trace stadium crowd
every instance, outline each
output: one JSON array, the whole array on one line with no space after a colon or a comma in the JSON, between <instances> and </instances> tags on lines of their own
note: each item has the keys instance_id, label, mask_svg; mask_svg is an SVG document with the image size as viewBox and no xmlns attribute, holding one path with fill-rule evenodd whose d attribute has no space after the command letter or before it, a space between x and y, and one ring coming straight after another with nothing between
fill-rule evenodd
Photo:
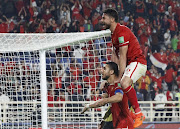
<instances>
[{"instance_id":1,"label":"stadium crowd","mask_svg":"<svg viewBox=\"0 0 180 129\"><path fill-rule=\"evenodd\" d=\"M141 77L134 86L137 91L138 100L153 100L160 90L167 91L166 93L168 100L175 100L175 93L179 93L180 83L180 22L180 2L177 0L0 0L0 33L59 33L82 32L89 32L101 30L101 26L100 22L102 12L107 8L116 8L119 14L119 22L124 25L128 26L134 33L137 37L148 63L148 70L146 76ZM94 45L85 46L76 46L73 50L70 46L57 49L55 53L46 54L47 60L47 76L49 93L48 100L51 101L60 101L71 100L75 101L90 100L96 100L100 98L97 94L101 91L97 90L101 80L99 72L101 65L99 62L106 61L105 57L98 58L98 55L107 55L102 53L111 53L111 43L99 45L95 45L96 49L94 54L92 50ZM35 76L37 71L36 66L32 66L28 68L23 68L27 70L34 67L34 71L32 70ZM38 82L37 78L33 85L29 82L34 90ZM102 52L102 50L107 44L108 49ZM155 59L160 64L154 64ZM70 62L70 67L67 67L67 62ZM69 61L69 57L77 57L76 59L72 58ZM22 73L23 75L28 74L28 75L33 73ZM26 76L24 80L28 80L28 77ZM4 66L2 59L1 66ZM17 70L19 66L15 65ZM55 105L49 104L50 107ZM56 59L52 58L56 55ZM111 59L109 55L107 59ZM37 89L40 89L39 84ZM54 99L54 93L56 96ZM23 98L18 98L19 100Z\"/></svg>"}]
</instances>

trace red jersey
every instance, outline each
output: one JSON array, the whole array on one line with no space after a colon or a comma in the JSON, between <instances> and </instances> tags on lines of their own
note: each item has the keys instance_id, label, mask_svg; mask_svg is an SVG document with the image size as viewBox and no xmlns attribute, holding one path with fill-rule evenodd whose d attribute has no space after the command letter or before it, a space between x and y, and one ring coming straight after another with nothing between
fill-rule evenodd
<instances>
[{"instance_id":1,"label":"red jersey","mask_svg":"<svg viewBox=\"0 0 180 129\"><path fill-rule=\"evenodd\" d=\"M170 83L173 81L173 72L176 72L172 69L174 68L169 68L171 69L166 70L165 77L165 82Z\"/></svg>"},{"instance_id":2,"label":"red jersey","mask_svg":"<svg viewBox=\"0 0 180 129\"><path fill-rule=\"evenodd\" d=\"M163 3L159 4L158 10L160 13L164 13L165 11L165 7L166 5L164 3L162 4Z\"/></svg>"},{"instance_id":3,"label":"red jersey","mask_svg":"<svg viewBox=\"0 0 180 129\"><path fill-rule=\"evenodd\" d=\"M176 31L176 29L178 26L177 27L177 22L174 20L170 19L168 20L170 24L169 30L174 31Z\"/></svg>"},{"instance_id":4,"label":"red jersey","mask_svg":"<svg viewBox=\"0 0 180 129\"><path fill-rule=\"evenodd\" d=\"M54 100L54 96L52 95L48 95L48 101L55 101ZM52 102L50 102L48 105L48 107L54 107L54 103Z\"/></svg>"},{"instance_id":5,"label":"red jersey","mask_svg":"<svg viewBox=\"0 0 180 129\"><path fill-rule=\"evenodd\" d=\"M129 112L128 99L125 93L123 96L123 97L122 101L117 103L112 103L111 108L112 115L113 119L113 123L114 129L121 128L127 128L128 126L128 129L134 129L133 126L133 120ZM118 86L118 83L115 83L115 85L110 85L106 87L105 88L106 91L109 97L113 96L114 95L118 92L123 94L123 93L122 89Z\"/></svg>"},{"instance_id":6,"label":"red jersey","mask_svg":"<svg viewBox=\"0 0 180 129\"><path fill-rule=\"evenodd\" d=\"M131 31L129 28L123 25L121 25L118 23L115 29L113 34L112 35L112 42L115 49L116 54L118 55L119 51L119 47L121 47L127 45L128 45L127 59L127 63L128 65L132 62L138 62L142 64L147 64L145 57L142 53L142 51L140 47L139 43L136 37Z\"/></svg>"}]
</instances>

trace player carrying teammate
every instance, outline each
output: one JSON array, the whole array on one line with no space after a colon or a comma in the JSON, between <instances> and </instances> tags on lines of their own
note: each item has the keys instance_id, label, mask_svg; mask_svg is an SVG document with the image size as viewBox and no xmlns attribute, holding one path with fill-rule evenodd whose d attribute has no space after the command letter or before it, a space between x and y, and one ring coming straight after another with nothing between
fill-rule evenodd
<instances>
[{"instance_id":1,"label":"player carrying teammate","mask_svg":"<svg viewBox=\"0 0 180 129\"><path fill-rule=\"evenodd\" d=\"M135 90L133 89L131 85L137 81L142 75L145 75L147 68L147 63L145 58L143 54L138 41L136 37L131 31L128 27L119 24L118 21L118 14L116 10L114 9L107 9L103 13L101 21L104 27L104 28L109 29L112 33L112 42L114 50L112 57L112 61L117 63L119 66L119 78L123 91L127 96L135 112L136 116L134 124L134 128L135 128L141 125L145 118L139 107Z\"/></svg>"},{"instance_id":2,"label":"player carrying teammate","mask_svg":"<svg viewBox=\"0 0 180 129\"><path fill-rule=\"evenodd\" d=\"M113 123L114 129L120 129L125 128L130 129L134 129L133 124L133 120L130 114L128 103L128 99L126 95L125 93L124 95L122 88L117 85L119 84L114 81L118 79L119 72L117 63L111 62L107 62L102 72L102 76L105 81L106 79L108 83L104 88L104 90L107 92L102 96L106 96L106 98L101 99L92 104L88 105L86 105L82 112L83 113L89 109L90 108L94 108L103 106L108 103L111 103L111 111L113 119Z\"/></svg>"}]
</instances>

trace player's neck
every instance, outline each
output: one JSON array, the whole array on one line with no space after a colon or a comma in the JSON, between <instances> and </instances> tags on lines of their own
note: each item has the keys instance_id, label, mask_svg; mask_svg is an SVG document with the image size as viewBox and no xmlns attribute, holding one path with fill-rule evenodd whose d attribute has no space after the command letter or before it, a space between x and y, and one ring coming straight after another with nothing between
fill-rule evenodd
<instances>
[{"instance_id":1,"label":"player's neck","mask_svg":"<svg viewBox=\"0 0 180 129\"><path fill-rule=\"evenodd\" d=\"M113 33L117 25L117 23L115 22L111 24L110 31Z\"/></svg>"},{"instance_id":2,"label":"player's neck","mask_svg":"<svg viewBox=\"0 0 180 129\"><path fill-rule=\"evenodd\" d=\"M116 79L117 79L116 76L110 76L107 81L110 85L113 85L114 84Z\"/></svg>"}]
</instances>

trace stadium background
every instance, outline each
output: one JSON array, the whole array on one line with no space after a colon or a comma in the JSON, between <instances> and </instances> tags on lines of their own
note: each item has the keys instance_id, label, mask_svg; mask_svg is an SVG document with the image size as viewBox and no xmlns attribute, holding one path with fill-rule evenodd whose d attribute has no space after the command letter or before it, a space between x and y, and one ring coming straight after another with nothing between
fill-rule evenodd
<instances>
[{"instance_id":1,"label":"stadium background","mask_svg":"<svg viewBox=\"0 0 180 129\"><path fill-rule=\"evenodd\" d=\"M101 0L28 0L0 0L0 33L59 33L82 32L91 32L101 30L101 26L99 22L102 12L107 8L114 8L118 10L120 23L129 27L137 37L148 62L148 71L145 77L142 77L134 86L137 91L137 94L139 101L153 101L159 89L162 89L164 93L170 101L172 100L176 100L176 95L180 87L180 59L179 55L180 51L180 32L179 34L180 26L180 1L176 0ZM51 58L56 56L61 56L63 50L63 57L67 57L68 55L73 56L74 50L70 47L58 48L55 52L51 52L47 57L47 79L49 82L53 81L55 86L54 90L52 84L48 83L48 101L60 101L75 100L77 97L71 98L64 93L72 94L68 89L70 89L77 84L77 80L76 76L81 73L78 71L74 72L73 60L70 71L75 78L73 80L74 85L67 83L69 79L63 77L59 79L57 78L48 78L49 77L58 74L65 76L63 73L50 72L57 70L57 67L64 73L62 66L50 67L53 63L57 62ZM89 98L84 97L82 93L82 85L77 86L79 90L78 94L87 100L96 100L100 97L94 94L100 93L94 89L98 89L99 85L96 80L100 81L97 71L90 71L89 74L97 77L93 78L83 77L81 79L88 82L90 79L92 90ZM0 72L7 71L12 68L6 66L2 57L1 60L1 70ZM21 97L17 98L9 98L15 101L22 101ZM94 56L93 53L86 53L82 58L86 56ZM85 62L78 61L84 65L84 67L88 67L85 60L82 60ZM85 48L84 46L80 46L81 54ZM27 98L23 98L24 100L35 99L34 98ZM59 97L51 97L52 92L54 96L61 96ZM66 60L59 60L60 64ZM24 70L28 70L29 68L24 66ZM48 107L54 106L53 104L49 104ZM81 71L86 75L86 71ZM4 56L2 52L0 56ZM22 64L27 60L23 60ZM111 47L110 42L108 47ZM57 54L59 50L61 53ZM33 73L37 72L35 69ZM69 73L65 70L67 75ZM36 86L40 89L39 85Z\"/></svg>"}]
</instances>

